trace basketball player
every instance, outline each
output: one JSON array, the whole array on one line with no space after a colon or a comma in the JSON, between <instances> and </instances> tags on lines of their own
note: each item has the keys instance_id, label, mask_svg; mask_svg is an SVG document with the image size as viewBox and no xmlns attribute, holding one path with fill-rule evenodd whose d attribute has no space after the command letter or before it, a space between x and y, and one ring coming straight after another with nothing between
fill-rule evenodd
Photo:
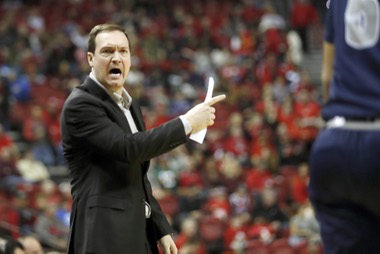
<instances>
[{"instance_id":1,"label":"basketball player","mask_svg":"<svg viewBox=\"0 0 380 254\"><path fill-rule=\"evenodd\" d=\"M379 0L330 0L328 7L324 43L323 48L322 83L324 100L325 104L321 115L326 121L326 128L321 131L313 146L310 161L310 176L309 195L315 209L317 217L321 227L321 234L326 254L339 253L367 254L380 253L380 45L379 41L380 29L380 13Z\"/></svg>"}]
</instances>

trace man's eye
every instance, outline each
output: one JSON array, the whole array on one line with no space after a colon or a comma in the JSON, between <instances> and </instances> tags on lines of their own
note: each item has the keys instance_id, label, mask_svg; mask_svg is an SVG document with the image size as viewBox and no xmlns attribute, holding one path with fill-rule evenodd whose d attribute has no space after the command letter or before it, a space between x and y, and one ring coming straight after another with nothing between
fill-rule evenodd
<instances>
[{"instance_id":1,"label":"man's eye","mask_svg":"<svg viewBox=\"0 0 380 254\"><path fill-rule=\"evenodd\" d=\"M120 50L121 54L126 55L128 54L128 50L121 50L121 52Z\"/></svg>"},{"instance_id":2,"label":"man's eye","mask_svg":"<svg viewBox=\"0 0 380 254\"><path fill-rule=\"evenodd\" d=\"M102 54L107 55L111 54L111 51L109 50L104 50L103 49Z\"/></svg>"}]
</instances>

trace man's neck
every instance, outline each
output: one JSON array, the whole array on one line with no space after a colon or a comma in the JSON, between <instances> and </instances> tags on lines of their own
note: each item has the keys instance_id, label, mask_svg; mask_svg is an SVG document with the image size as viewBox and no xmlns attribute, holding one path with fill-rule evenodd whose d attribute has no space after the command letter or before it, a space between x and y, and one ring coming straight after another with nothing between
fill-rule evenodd
<instances>
[{"instance_id":1,"label":"man's neck","mask_svg":"<svg viewBox=\"0 0 380 254\"><path fill-rule=\"evenodd\" d=\"M122 87L116 91L114 91L110 89L108 89L104 86L97 80L93 71L89 74L89 76L90 78L101 87L109 94L110 94L112 98L112 96L111 94L115 93L119 95L120 96L124 97L125 95L125 101L127 104L127 108L129 108L132 102L132 98L126 90ZM123 92L124 90L124 94L123 96Z\"/></svg>"},{"instance_id":2,"label":"man's neck","mask_svg":"<svg viewBox=\"0 0 380 254\"><path fill-rule=\"evenodd\" d=\"M110 89L101 84L97 79L94 72L92 70L89 75L90 78L96 82L96 83L107 91L111 93L116 93L120 95L122 95L123 87L115 87L115 90Z\"/></svg>"}]
</instances>

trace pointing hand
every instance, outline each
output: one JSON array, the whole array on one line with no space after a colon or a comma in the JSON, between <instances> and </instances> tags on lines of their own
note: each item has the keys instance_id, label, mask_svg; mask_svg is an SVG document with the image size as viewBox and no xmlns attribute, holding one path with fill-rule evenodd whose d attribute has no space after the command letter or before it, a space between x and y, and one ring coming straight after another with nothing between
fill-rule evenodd
<instances>
[{"instance_id":1,"label":"pointing hand","mask_svg":"<svg viewBox=\"0 0 380 254\"><path fill-rule=\"evenodd\" d=\"M187 112L184 116L188 121L190 124L192 128L192 132L195 133L210 126L214 124L214 121L216 117L215 114L215 108L211 106L218 102L225 99L227 97L224 95L218 95L206 101L195 106Z\"/></svg>"}]
</instances>

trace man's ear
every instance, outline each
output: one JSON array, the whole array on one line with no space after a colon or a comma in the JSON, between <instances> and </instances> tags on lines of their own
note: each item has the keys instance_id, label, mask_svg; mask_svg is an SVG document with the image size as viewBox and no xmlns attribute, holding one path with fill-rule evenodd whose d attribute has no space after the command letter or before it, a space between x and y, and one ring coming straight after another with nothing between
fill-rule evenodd
<instances>
[{"instance_id":1,"label":"man's ear","mask_svg":"<svg viewBox=\"0 0 380 254\"><path fill-rule=\"evenodd\" d=\"M92 68L94 64L93 63L93 56L94 58L93 53L89 52L87 52L87 59L90 66Z\"/></svg>"}]
</instances>

